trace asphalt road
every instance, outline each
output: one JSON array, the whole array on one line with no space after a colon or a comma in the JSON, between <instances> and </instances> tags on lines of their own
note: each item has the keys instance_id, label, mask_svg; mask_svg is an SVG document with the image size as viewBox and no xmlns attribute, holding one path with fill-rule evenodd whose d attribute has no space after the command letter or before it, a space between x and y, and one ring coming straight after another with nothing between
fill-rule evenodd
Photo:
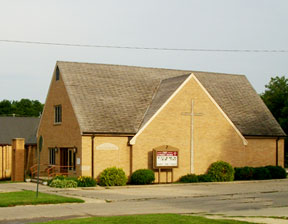
<instances>
[{"instance_id":1,"label":"asphalt road","mask_svg":"<svg viewBox=\"0 0 288 224\"><path fill-rule=\"evenodd\" d=\"M87 202L83 204L68 204L28 206L21 206L5 208L0 208L0 223L27 223L33 221L43 221L66 218L114 215L139 214L162 213L211 214L221 214L221 216L244 216L246 220L250 221L266 223L288 223L288 220L280 219L247 218L248 216L259 217L288 217L288 179L283 180L275 180L251 182L215 183L185 184L173 184L163 185L141 186L114 187L107 189L102 187L77 189L57 189L44 186L40 186L40 192L51 193L81 198ZM14 184L0 184L0 192L15 191L23 189L30 190L36 190L36 184L30 183L16 183Z\"/></svg>"}]
</instances>

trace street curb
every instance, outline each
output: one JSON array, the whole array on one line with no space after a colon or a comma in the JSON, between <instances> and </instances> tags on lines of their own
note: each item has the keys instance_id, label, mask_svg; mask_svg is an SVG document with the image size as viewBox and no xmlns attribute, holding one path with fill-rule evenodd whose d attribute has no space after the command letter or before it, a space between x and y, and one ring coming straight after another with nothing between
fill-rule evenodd
<instances>
[{"instance_id":1,"label":"street curb","mask_svg":"<svg viewBox=\"0 0 288 224\"><path fill-rule=\"evenodd\" d=\"M158 184L140 185L135 185L115 186L101 186L97 185L96 187L87 187L77 188L75 189L88 190L96 190L115 189L135 188L154 188L161 187L180 186L186 186L193 185L191 186L200 185L217 185L236 184L254 183L277 182L281 182L288 181L288 178L284 179L279 179L261 180L241 181L220 182L212 182L184 183L166 183L168 184L162 183Z\"/></svg>"}]
</instances>

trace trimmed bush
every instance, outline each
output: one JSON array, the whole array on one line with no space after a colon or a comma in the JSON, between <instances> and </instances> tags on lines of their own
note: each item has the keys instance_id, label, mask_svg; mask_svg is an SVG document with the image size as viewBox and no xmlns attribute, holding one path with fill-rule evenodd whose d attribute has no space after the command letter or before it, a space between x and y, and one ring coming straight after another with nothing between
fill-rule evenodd
<instances>
[{"instance_id":1,"label":"trimmed bush","mask_svg":"<svg viewBox=\"0 0 288 224\"><path fill-rule=\"evenodd\" d=\"M234 180L253 180L253 178L254 168L250 167L245 166L247 167L235 168L234 167L235 172L234 176Z\"/></svg>"},{"instance_id":2,"label":"trimmed bush","mask_svg":"<svg viewBox=\"0 0 288 224\"><path fill-rule=\"evenodd\" d=\"M228 163L223 161L219 161L211 164L208 170L208 174L213 182L222 181L233 181L234 179L234 170L232 166Z\"/></svg>"},{"instance_id":3,"label":"trimmed bush","mask_svg":"<svg viewBox=\"0 0 288 224\"><path fill-rule=\"evenodd\" d=\"M197 176L198 178L198 182L211 182L211 177L209 175L205 174L202 174Z\"/></svg>"},{"instance_id":4,"label":"trimmed bush","mask_svg":"<svg viewBox=\"0 0 288 224\"><path fill-rule=\"evenodd\" d=\"M180 176L179 182L184 183L193 183L198 182L198 178L197 175L193 174L188 174L186 175L185 175L181 177Z\"/></svg>"},{"instance_id":5,"label":"trimmed bush","mask_svg":"<svg viewBox=\"0 0 288 224\"><path fill-rule=\"evenodd\" d=\"M81 177L78 177L76 181L77 181L78 187L92 187L96 186L96 180L91 177L83 176L79 176Z\"/></svg>"},{"instance_id":6,"label":"trimmed bush","mask_svg":"<svg viewBox=\"0 0 288 224\"><path fill-rule=\"evenodd\" d=\"M140 185L151 184L155 179L154 171L153 171L149 169L140 169L133 172L133 174L131 176L131 184Z\"/></svg>"},{"instance_id":7,"label":"trimmed bush","mask_svg":"<svg viewBox=\"0 0 288 224\"><path fill-rule=\"evenodd\" d=\"M99 180L99 184L102 186L121 186L126 185L127 181L127 177L126 177L125 173L122 168L119 168L114 167L110 168L106 168L100 175Z\"/></svg>"},{"instance_id":8,"label":"trimmed bush","mask_svg":"<svg viewBox=\"0 0 288 224\"><path fill-rule=\"evenodd\" d=\"M262 167L256 167L255 169L254 167L253 175L253 179L256 180L260 180L271 179L271 175L268 168Z\"/></svg>"},{"instance_id":9,"label":"trimmed bush","mask_svg":"<svg viewBox=\"0 0 288 224\"><path fill-rule=\"evenodd\" d=\"M287 177L287 174L285 169L279 166L266 166L265 169L266 167L269 171L272 179L283 179Z\"/></svg>"},{"instance_id":10,"label":"trimmed bush","mask_svg":"<svg viewBox=\"0 0 288 224\"><path fill-rule=\"evenodd\" d=\"M49 186L51 187L60 188L76 188L77 186L77 182L73 180L69 180L63 179L64 180L59 179L56 179L52 180L52 181Z\"/></svg>"},{"instance_id":11,"label":"trimmed bush","mask_svg":"<svg viewBox=\"0 0 288 224\"><path fill-rule=\"evenodd\" d=\"M73 181L77 183L77 186L75 187L89 187L96 186L96 180L90 177L69 177L61 175L57 175L52 179L48 181L48 186L51 186L51 183L56 180L64 181ZM57 184L59 183L57 182L56 182Z\"/></svg>"}]
</instances>

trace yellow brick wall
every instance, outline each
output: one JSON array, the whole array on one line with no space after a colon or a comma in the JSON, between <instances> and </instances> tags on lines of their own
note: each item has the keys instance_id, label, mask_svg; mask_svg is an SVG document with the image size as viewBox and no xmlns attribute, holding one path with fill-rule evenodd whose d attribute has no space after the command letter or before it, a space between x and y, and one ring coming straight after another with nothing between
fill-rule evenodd
<instances>
[{"instance_id":1,"label":"yellow brick wall","mask_svg":"<svg viewBox=\"0 0 288 224\"><path fill-rule=\"evenodd\" d=\"M120 137L114 136L116 137L102 136L94 136L94 178L98 178L100 173L105 169L111 167L115 167L123 169L127 176L130 174L130 148L127 144L128 142L128 137ZM82 136L82 147L83 151L82 160L82 175L87 176L91 176L91 158L92 136ZM112 147L108 146L113 143Z\"/></svg>"},{"instance_id":2,"label":"yellow brick wall","mask_svg":"<svg viewBox=\"0 0 288 224\"><path fill-rule=\"evenodd\" d=\"M248 146L244 146L243 141L223 115L194 79L191 79L155 118L137 138L136 143L133 147L133 171L142 168L147 168L152 169L152 149L162 145L169 145L179 149L179 168L174 168L174 180L190 172L190 117L181 115L182 112L191 112L191 100L194 99L194 113L203 113L203 116L194 116L194 155L195 173L200 174L205 173L210 164L216 161L222 160L238 167L248 165L260 165L264 163L259 155L260 150L265 158L265 163L272 164L276 157L271 157L271 151L275 152L275 140L269 139L264 142L258 140L248 139ZM164 171L160 180L166 182L166 174ZM245 160L249 157L249 163ZM247 151L250 153L246 156ZM156 172L156 179L158 178Z\"/></svg>"},{"instance_id":3,"label":"yellow brick wall","mask_svg":"<svg viewBox=\"0 0 288 224\"><path fill-rule=\"evenodd\" d=\"M82 150L81 163L82 167L81 168L81 175L84 176L92 176L91 165L92 160L91 157L92 153L91 152L92 143L91 136L82 136Z\"/></svg>"},{"instance_id":4,"label":"yellow brick wall","mask_svg":"<svg viewBox=\"0 0 288 224\"><path fill-rule=\"evenodd\" d=\"M248 143L249 143L245 149L245 158L246 164L253 167L256 167L270 165L276 166L276 138L248 138ZM284 139L280 139L278 143L278 165L284 167Z\"/></svg>"},{"instance_id":5,"label":"yellow brick wall","mask_svg":"<svg viewBox=\"0 0 288 224\"><path fill-rule=\"evenodd\" d=\"M73 148L75 145L77 148L77 153L76 157L81 159L81 145L82 147L80 129L70 101L61 76L61 70L60 72L60 80L56 81L55 78L55 71L52 78L42 117L40 123L38 134L38 137L42 135L44 140L43 143L43 148L41 154L41 164L47 165L49 162L49 147L68 148ZM54 124L54 105L62 105L62 124ZM60 165L60 149L56 154L56 164ZM77 175L81 175L80 165L76 166Z\"/></svg>"},{"instance_id":6,"label":"yellow brick wall","mask_svg":"<svg viewBox=\"0 0 288 224\"><path fill-rule=\"evenodd\" d=\"M11 177L12 161L12 149L11 145L6 145L8 146L0 146L0 180L3 179L7 179Z\"/></svg>"},{"instance_id":7,"label":"yellow brick wall","mask_svg":"<svg viewBox=\"0 0 288 224\"><path fill-rule=\"evenodd\" d=\"M284 139L280 139L278 143L278 151L279 149L278 154L278 165L284 167L284 162L285 164L284 157Z\"/></svg>"},{"instance_id":8,"label":"yellow brick wall","mask_svg":"<svg viewBox=\"0 0 288 224\"><path fill-rule=\"evenodd\" d=\"M127 145L128 141L128 137L96 137L94 143L94 169L95 177L99 177L97 176L105 169L109 167L113 167L122 168L126 174L127 175L129 175L130 169L130 147ZM119 148L118 150L116 149L112 149L108 147L105 147L101 149L100 145L102 144L106 144L108 143L113 144Z\"/></svg>"}]
</instances>

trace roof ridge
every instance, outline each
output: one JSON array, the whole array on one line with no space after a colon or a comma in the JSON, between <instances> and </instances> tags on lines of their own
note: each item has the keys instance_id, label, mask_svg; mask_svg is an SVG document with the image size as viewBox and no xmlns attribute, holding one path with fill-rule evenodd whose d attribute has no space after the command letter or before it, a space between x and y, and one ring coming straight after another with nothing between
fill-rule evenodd
<instances>
[{"instance_id":1,"label":"roof ridge","mask_svg":"<svg viewBox=\"0 0 288 224\"><path fill-rule=\"evenodd\" d=\"M78 64L91 65L105 66L122 67L136 68L148 69L163 70L172 71L176 71L180 72L181 71L189 73L197 73L210 74L229 75L242 76L246 76L243 74L237 74L221 72L214 72L202 71L198 71L187 69L178 69L159 67L154 67L144 66L132 65L114 64L97 63L89 62L85 62L67 61L57 61L57 64L60 63Z\"/></svg>"},{"instance_id":2,"label":"roof ridge","mask_svg":"<svg viewBox=\"0 0 288 224\"><path fill-rule=\"evenodd\" d=\"M141 122L139 126L138 127L136 132L142 127L145 117L149 110L153 102L153 101L157 94L162 82L164 81L162 80L160 80L159 83L155 89L154 89L152 97L150 103L147 108L141 120Z\"/></svg>"}]
</instances>

